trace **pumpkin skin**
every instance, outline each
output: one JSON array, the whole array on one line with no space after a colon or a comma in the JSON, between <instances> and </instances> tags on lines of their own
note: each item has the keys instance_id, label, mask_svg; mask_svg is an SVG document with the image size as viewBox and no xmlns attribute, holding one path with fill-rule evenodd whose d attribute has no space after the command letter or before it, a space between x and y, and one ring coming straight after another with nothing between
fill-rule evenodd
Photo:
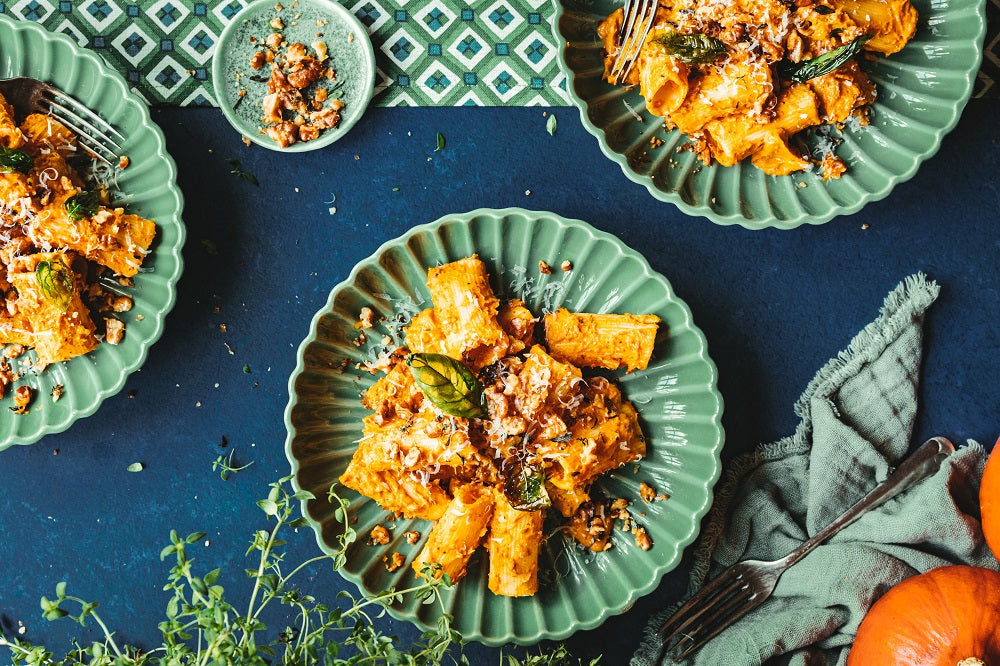
<instances>
[{"instance_id":1,"label":"pumpkin skin","mask_svg":"<svg viewBox=\"0 0 1000 666\"><path fill-rule=\"evenodd\" d=\"M980 500L982 527L988 545L996 557L1000 560L1000 440L997 441L987 462L980 489Z\"/></svg>"},{"instance_id":2,"label":"pumpkin skin","mask_svg":"<svg viewBox=\"0 0 1000 666\"><path fill-rule=\"evenodd\" d=\"M958 565L941 567L903 581L892 588L872 606L860 626L848 659L848 666L956 666L966 660L976 659L990 666L1000 663L1000 573L980 567Z\"/></svg>"}]
</instances>

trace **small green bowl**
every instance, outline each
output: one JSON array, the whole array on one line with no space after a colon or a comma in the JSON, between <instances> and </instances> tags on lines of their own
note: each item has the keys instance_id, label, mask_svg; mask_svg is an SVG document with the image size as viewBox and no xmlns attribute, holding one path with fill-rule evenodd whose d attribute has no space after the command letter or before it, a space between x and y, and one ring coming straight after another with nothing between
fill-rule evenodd
<instances>
[{"instance_id":1,"label":"small green bowl","mask_svg":"<svg viewBox=\"0 0 1000 666\"><path fill-rule=\"evenodd\" d=\"M217 102L231 125L246 138L265 148L286 152L303 152L322 148L339 139L360 119L373 95L375 75L375 60L373 47L365 27L352 13L336 2L329 0L258 0L240 11L225 28L220 36L212 66L213 86ZM315 41L323 41L327 45L329 61L343 85L336 93L345 103L338 126L324 131L317 139L282 148L262 132L261 102L266 92L266 82L252 80L250 76L267 79L270 70L262 69L256 72L249 66L251 56L261 48L260 41L273 32L268 23L279 16L286 26L281 31L288 43L299 42L308 45ZM238 92L244 88L248 92L241 103ZM256 45L250 41L251 36L258 38ZM284 7L279 11L274 8L280 4ZM238 82L236 72L243 74ZM327 21L319 27L317 21Z\"/></svg>"}]
</instances>

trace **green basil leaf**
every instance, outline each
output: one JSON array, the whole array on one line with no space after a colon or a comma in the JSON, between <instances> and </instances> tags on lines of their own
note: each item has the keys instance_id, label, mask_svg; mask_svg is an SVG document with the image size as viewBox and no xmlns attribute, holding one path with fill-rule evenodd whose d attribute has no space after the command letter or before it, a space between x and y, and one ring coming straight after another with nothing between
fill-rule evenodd
<instances>
[{"instance_id":1,"label":"green basil leaf","mask_svg":"<svg viewBox=\"0 0 1000 666\"><path fill-rule=\"evenodd\" d=\"M653 41L662 45L672 56L688 64L703 64L712 62L727 52L727 47L721 40L704 34L684 34L668 30L653 39Z\"/></svg>"},{"instance_id":2,"label":"green basil leaf","mask_svg":"<svg viewBox=\"0 0 1000 666\"><path fill-rule=\"evenodd\" d=\"M533 511L551 506L551 501L545 488L544 475L541 469L529 464L516 464L504 478L504 495L513 508L522 511Z\"/></svg>"},{"instance_id":3,"label":"green basil leaf","mask_svg":"<svg viewBox=\"0 0 1000 666\"><path fill-rule=\"evenodd\" d=\"M73 273L62 261L56 260L52 261L40 261L36 267L35 273L38 284L44 298L64 312L68 309L75 291L75 279Z\"/></svg>"},{"instance_id":4,"label":"green basil leaf","mask_svg":"<svg viewBox=\"0 0 1000 666\"><path fill-rule=\"evenodd\" d=\"M824 5L817 5L812 8L817 12L822 15L827 15L832 14L836 11L832 8Z\"/></svg>"},{"instance_id":5,"label":"green basil leaf","mask_svg":"<svg viewBox=\"0 0 1000 666\"><path fill-rule=\"evenodd\" d=\"M486 411L483 405L482 386L469 369L461 362L444 355L428 353L413 353L406 360L417 385L428 399L446 414L466 418L481 418L486 416Z\"/></svg>"},{"instance_id":6,"label":"green basil leaf","mask_svg":"<svg viewBox=\"0 0 1000 666\"><path fill-rule=\"evenodd\" d=\"M23 174L27 174L33 166L33 158L29 155L21 150L0 146L0 173L19 172Z\"/></svg>"},{"instance_id":7,"label":"green basil leaf","mask_svg":"<svg viewBox=\"0 0 1000 666\"><path fill-rule=\"evenodd\" d=\"M64 205L70 221L77 221L86 217L91 217L97 213L100 203L100 197L97 192L87 191L82 191L66 199Z\"/></svg>"},{"instance_id":8,"label":"green basil leaf","mask_svg":"<svg viewBox=\"0 0 1000 666\"><path fill-rule=\"evenodd\" d=\"M871 39L871 35L862 35L847 44L812 59L796 63L784 60L777 64L776 71L781 78L796 82L803 82L833 72L851 60L864 46Z\"/></svg>"}]
</instances>

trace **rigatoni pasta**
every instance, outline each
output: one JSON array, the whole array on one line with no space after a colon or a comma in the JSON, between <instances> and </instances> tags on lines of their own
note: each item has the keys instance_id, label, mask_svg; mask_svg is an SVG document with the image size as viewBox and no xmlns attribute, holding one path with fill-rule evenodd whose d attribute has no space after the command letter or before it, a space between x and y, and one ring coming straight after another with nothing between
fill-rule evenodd
<instances>
[{"instance_id":1,"label":"rigatoni pasta","mask_svg":"<svg viewBox=\"0 0 1000 666\"><path fill-rule=\"evenodd\" d=\"M868 124L867 110L877 95L873 84L858 67L855 58L863 50L887 55L900 51L914 35L918 17L909 0L799 0L793 3L776 0L661 0L634 65L621 82L615 67L620 51L624 9L617 9L597 27L605 49L605 76L610 82L637 85L651 114L663 117L667 129L677 129L693 139L689 146L707 166L714 160L727 167L747 158L769 175L785 175L816 166L822 170L824 180L840 177L847 167L827 141L816 156L798 148L789 140L807 128L853 122Z\"/></svg>"},{"instance_id":2,"label":"rigatoni pasta","mask_svg":"<svg viewBox=\"0 0 1000 666\"><path fill-rule=\"evenodd\" d=\"M378 502L386 511L435 521L422 548L411 565L417 575L446 575L454 582L464 577L472 552L485 545L489 563L488 588L499 596L535 595L539 585L539 559L546 516L562 519L595 512L591 488L601 474L641 459L647 450L636 411L613 382L603 376L586 376L580 367L644 369L653 353L659 318L646 314L575 314L562 309L548 315L543 329L522 301L501 302L491 288L486 267L475 255L428 270L428 285L434 306L413 316L405 334L407 345L381 358L386 373L364 393L362 404L373 412L364 418L362 440L340 482ZM593 549L594 539L579 539Z\"/></svg>"}]
</instances>

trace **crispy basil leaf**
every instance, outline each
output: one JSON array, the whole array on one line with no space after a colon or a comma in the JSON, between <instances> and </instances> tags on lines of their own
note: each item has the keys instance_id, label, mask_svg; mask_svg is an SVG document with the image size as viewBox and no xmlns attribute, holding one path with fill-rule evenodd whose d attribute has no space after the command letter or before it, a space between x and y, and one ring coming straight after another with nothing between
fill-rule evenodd
<instances>
[{"instance_id":1,"label":"crispy basil leaf","mask_svg":"<svg viewBox=\"0 0 1000 666\"><path fill-rule=\"evenodd\" d=\"M827 15L832 14L836 11L832 8L824 5L817 5L812 8L817 12L822 15Z\"/></svg>"},{"instance_id":2,"label":"crispy basil leaf","mask_svg":"<svg viewBox=\"0 0 1000 666\"><path fill-rule=\"evenodd\" d=\"M21 150L0 146L0 173L19 172L23 174L27 174L33 166L33 158L29 155Z\"/></svg>"},{"instance_id":3,"label":"crispy basil leaf","mask_svg":"<svg viewBox=\"0 0 1000 666\"><path fill-rule=\"evenodd\" d=\"M486 411L483 405L483 387L469 369L461 362L444 355L428 353L413 353L406 360L417 385L428 399L442 411L449 415L466 418L481 418L486 416Z\"/></svg>"},{"instance_id":4,"label":"crispy basil leaf","mask_svg":"<svg viewBox=\"0 0 1000 666\"><path fill-rule=\"evenodd\" d=\"M529 464L518 464L512 467L504 479L504 494L508 501L514 509L525 511L533 511L551 506L551 501L545 488L544 475L541 469Z\"/></svg>"},{"instance_id":5,"label":"crispy basil leaf","mask_svg":"<svg viewBox=\"0 0 1000 666\"><path fill-rule=\"evenodd\" d=\"M727 52L726 45L719 39L703 34L684 34L669 29L652 40L662 45L672 56L688 64L703 64L712 62Z\"/></svg>"},{"instance_id":6,"label":"crispy basil leaf","mask_svg":"<svg viewBox=\"0 0 1000 666\"><path fill-rule=\"evenodd\" d=\"M36 267L35 273L37 282L44 298L64 312L68 309L75 290L75 280L72 272L61 260L41 261Z\"/></svg>"},{"instance_id":7,"label":"crispy basil leaf","mask_svg":"<svg viewBox=\"0 0 1000 666\"><path fill-rule=\"evenodd\" d=\"M779 76L784 79L796 82L803 82L832 72L844 65L856 55L871 38L871 35L862 35L847 44L812 59L796 63L784 60L777 64L776 69Z\"/></svg>"},{"instance_id":8,"label":"crispy basil leaf","mask_svg":"<svg viewBox=\"0 0 1000 666\"><path fill-rule=\"evenodd\" d=\"M100 203L100 195L95 191L82 191L66 199L64 205L70 221L77 221L86 217L91 217L97 213Z\"/></svg>"}]
</instances>

